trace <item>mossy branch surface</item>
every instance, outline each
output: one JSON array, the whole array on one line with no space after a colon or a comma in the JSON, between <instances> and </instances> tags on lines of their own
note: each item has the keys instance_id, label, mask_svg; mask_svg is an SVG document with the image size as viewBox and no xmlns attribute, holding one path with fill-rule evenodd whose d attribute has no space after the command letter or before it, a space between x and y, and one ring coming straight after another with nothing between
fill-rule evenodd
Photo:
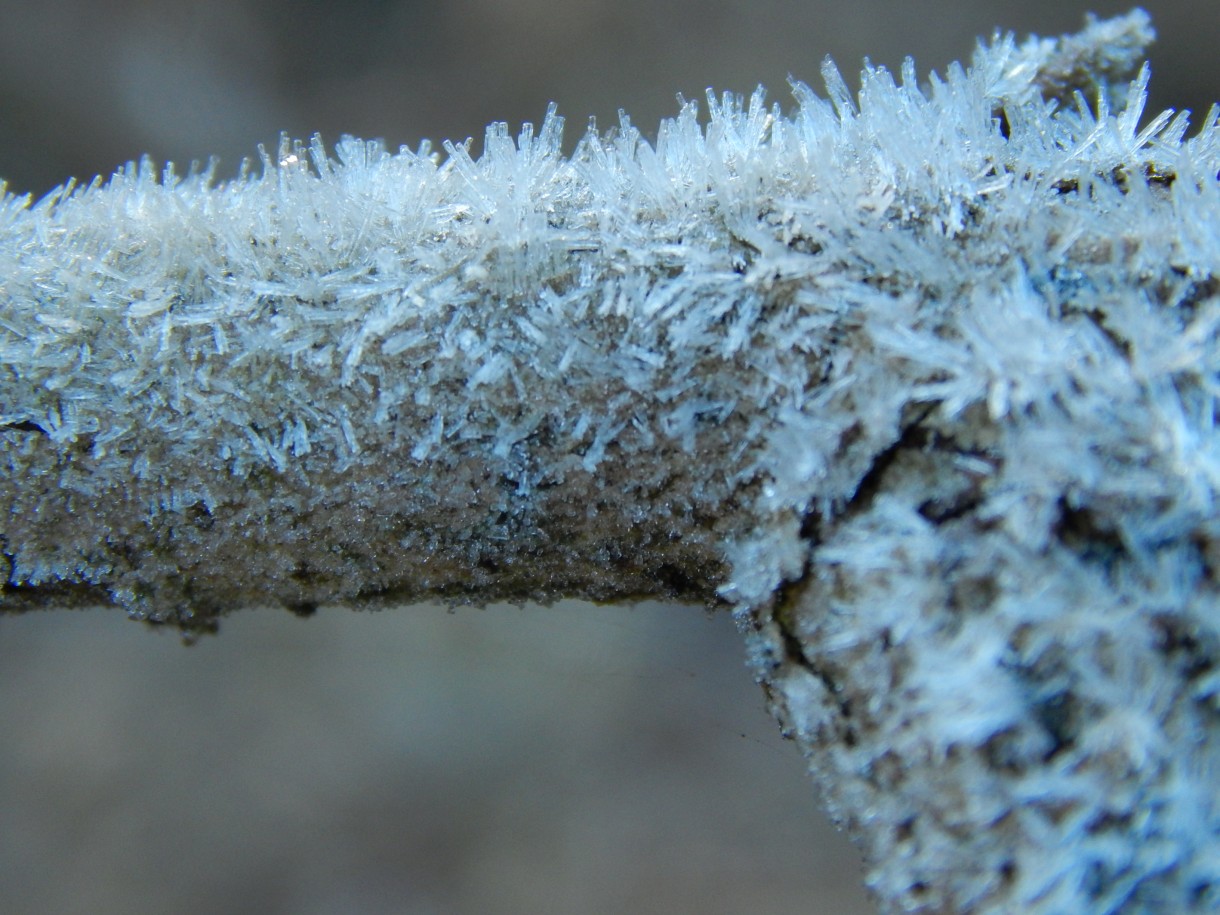
<instances>
[{"instance_id":1,"label":"mossy branch surface","mask_svg":"<svg viewBox=\"0 0 1220 915\"><path fill-rule=\"evenodd\" d=\"M515 139L495 124L477 160L462 146L390 153L376 143L284 144L257 170L227 184L135 163L106 181L0 206L0 534L3 610L100 605L196 633L233 608L445 601L670 598L732 607L777 716L805 753L825 799L865 852L877 901L890 911L1111 912L1212 910L1220 904L1220 660L1217 395L1220 391L1220 114L1143 116L1149 19L1138 11L1058 40L997 38L929 83L870 67L856 96L829 62L822 69L829 100L796 83L791 116L763 98L710 97L706 122L692 102L648 144L628 121L562 155L557 114Z\"/></svg>"}]
</instances>

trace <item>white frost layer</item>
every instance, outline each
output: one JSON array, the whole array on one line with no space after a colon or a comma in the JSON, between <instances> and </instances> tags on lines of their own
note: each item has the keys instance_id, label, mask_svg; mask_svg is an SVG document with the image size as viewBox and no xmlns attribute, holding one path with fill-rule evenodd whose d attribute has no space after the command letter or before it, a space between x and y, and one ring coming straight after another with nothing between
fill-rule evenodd
<instances>
[{"instance_id":1,"label":"white frost layer","mask_svg":"<svg viewBox=\"0 0 1220 915\"><path fill-rule=\"evenodd\" d=\"M1198 306L1216 272L1216 111L1188 141L1186 113L1140 123L1148 72L1143 70L1119 112L1083 98L1043 101L1073 40L1099 74L1128 64L1149 32L1139 12L1063 42L999 40L921 88L909 60L897 81L882 68L867 68L857 100L829 61L823 68L829 102L797 82L791 117L756 93L747 103L709 95L706 127L692 102L647 145L626 118L617 132L585 135L571 159L560 155L561 118L550 111L538 134L492 125L479 160L448 144L448 158L345 139L332 159L317 139L307 147L286 142L259 174L213 187L210 173L181 178L143 162L86 188L68 188L37 202L7 197L1 213L0 413L13 488L33 429L57 449L88 453L88 463L58 467L54 493L114 494L114 476L135 481L150 510L200 505L208 513L258 468L276 475L347 472L385 459L388 439L421 466L460 441L502 461L529 448L540 427L590 475L620 452L648 452L659 441L695 459L733 416L735 441L708 470L713 503L749 488L755 514L778 521L732 539L726 555L741 560L723 592L742 605L756 604L799 568L792 540L801 513L830 513L851 494L872 455L896 436L903 408L918 400L953 414L981 402L996 421L1055 402L1101 437L1071 436L1045 483L1060 488L1153 485L1152 479L1107 483L1101 461L1107 438L1168 454L1183 477L1168 493L1155 536L1168 535L1210 509L1217 471L1211 415L1211 310ZM72 545L45 556L24 536L7 536L14 584L97 578L113 560ZM1141 431L1107 418L1148 397L1158 398L1152 427ZM1041 425L1023 440L1028 444L1061 433ZM526 495L533 484L519 467L513 478ZM444 471L415 483L443 488Z\"/></svg>"}]
</instances>

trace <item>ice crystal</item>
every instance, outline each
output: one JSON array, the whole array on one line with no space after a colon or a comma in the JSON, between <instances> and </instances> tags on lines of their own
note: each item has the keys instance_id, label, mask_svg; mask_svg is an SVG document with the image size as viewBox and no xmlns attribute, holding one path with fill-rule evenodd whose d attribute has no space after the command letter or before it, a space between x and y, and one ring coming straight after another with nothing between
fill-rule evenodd
<instances>
[{"instance_id":1,"label":"ice crystal","mask_svg":"<svg viewBox=\"0 0 1220 915\"><path fill-rule=\"evenodd\" d=\"M538 130L492 125L477 159L464 144L392 153L376 142L290 143L232 182L133 163L106 181L0 205L0 432L6 608L52 601L117 604L137 618L203 627L234 605L385 599L668 595L732 603L779 712L806 749L830 803L866 849L879 899L892 908L970 911L1183 911L1220 905L1218 530L1220 349L1220 112L1146 115L1148 17L1138 11L1059 41L996 39L924 84L909 60L898 74L867 66L855 96L832 63L821 68L828 99L797 82L790 115L759 91L686 103L649 144L625 115L612 132L587 131L570 157L561 153L562 118L550 109Z\"/></svg>"}]
</instances>

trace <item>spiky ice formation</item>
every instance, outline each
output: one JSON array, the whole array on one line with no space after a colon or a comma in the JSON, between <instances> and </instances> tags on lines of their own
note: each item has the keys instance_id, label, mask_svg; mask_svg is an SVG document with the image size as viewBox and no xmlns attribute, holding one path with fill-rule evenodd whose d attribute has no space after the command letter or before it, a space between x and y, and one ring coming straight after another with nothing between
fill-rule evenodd
<instances>
[{"instance_id":1,"label":"spiky ice formation","mask_svg":"<svg viewBox=\"0 0 1220 915\"><path fill-rule=\"evenodd\" d=\"M1217 345L1220 296L1220 113L1214 108L1188 140L1186 113L1142 120L1148 68L1127 84L1152 33L1141 11L1057 41L998 39L922 87L908 61L899 77L869 67L856 98L830 63L822 69L830 101L795 83L796 111L709 94L706 126L690 103L648 145L627 119L608 136L591 132L564 158L556 114L512 140L503 124L490 127L481 157L447 145L448 158L345 139L335 152L288 143L259 172L225 184L141 165L36 203L7 197L0 215L0 518L7 577L0 610L73 604L117 605L136 618L206 629L228 608L273 603L304 610L319 603L663 595L735 606L757 671L833 808L867 853L878 900L893 910L1096 912L1206 909L1220 903L1217 717Z\"/></svg>"}]
</instances>

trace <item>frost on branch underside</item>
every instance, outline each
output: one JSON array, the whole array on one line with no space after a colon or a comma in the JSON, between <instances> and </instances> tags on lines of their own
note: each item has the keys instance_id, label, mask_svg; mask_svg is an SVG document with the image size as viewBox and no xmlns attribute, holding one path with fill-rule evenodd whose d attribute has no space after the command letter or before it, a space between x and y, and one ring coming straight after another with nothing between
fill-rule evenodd
<instances>
[{"instance_id":1,"label":"frost on branch underside","mask_svg":"<svg viewBox=\"0 0 1220 915\"><path fill-rule=\"evenodd\" d=\"M706 122L691 102L648 143L628 120L561 155L562 119L550 111L538 132L491 126L479 159L462 146L389 153L377 143L287 144L258 172L224 184L140 165L35 203L8 196L0 213L0 439L4 610L63 604L115 604L137 618L203 629L233 606L388 600L665 596L732 603L751 642L752 661L835 811L864 847L882 904L932 910L1065 911L1182 910L1220 905L1217 717L1220 707L1216 601L1220 280L1220 113L1145 116L1147 17L1139 11L1057 41L997 39L939 77L868 68L854 97L831 63L822 68L828 99L795 82L796 109L709 95Z\"/></svg>"}]
</instances>

